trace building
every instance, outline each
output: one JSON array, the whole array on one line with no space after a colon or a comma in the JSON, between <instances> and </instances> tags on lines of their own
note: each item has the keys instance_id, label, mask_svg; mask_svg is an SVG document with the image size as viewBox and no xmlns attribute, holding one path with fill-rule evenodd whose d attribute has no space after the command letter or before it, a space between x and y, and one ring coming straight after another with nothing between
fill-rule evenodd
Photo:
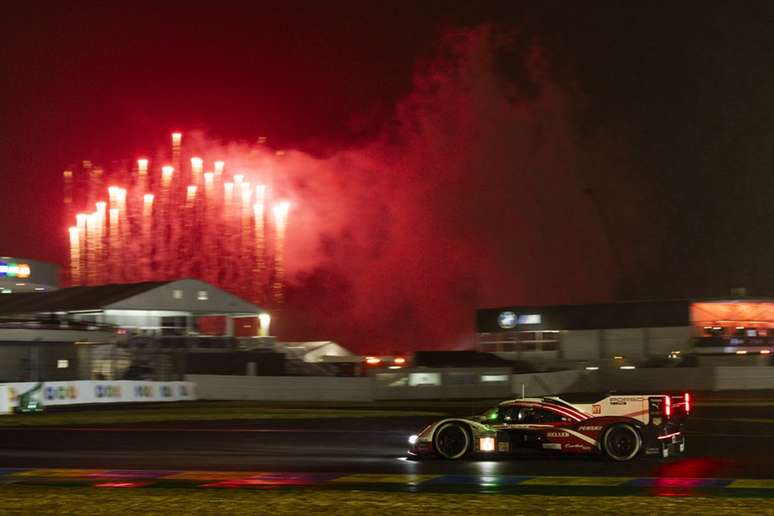
<instances>
[{"instance_id":1,"label":"building","mask_svg":"<svg viewBox=\"0 0 774 516\"><path fill-rule=\"evenodd\" d=\"M266 311L205 282L192 279L172 281L73 287L57 290L0 295L0 355L5 365L0 371L0 381L92 379L176 379L187 373L205 369L220 372L260 370L262 361L281 369L273 351L273 339L269 338L270 316Z\"/></svg>"},{"instance_id":2,"label":"building","mask_svg":"<svg viewBox=\"0 0 774 516\"><path fill-rule=\"evenodd\" d=\"M774 300L743 298L610 303L606 304L543 306L517 306L477 310L476 316L478 350L497 354L504 358L542 364L569 362L577 363L613 361L634 366L656 360L683 357L689 354L700 355L705 362L728 363L728 358L738 365L769 363L771 351L774 347Z\"/></svg>"},{"instance_id":3,"label":"building","mask_svg":"<svg viewBox=\"0 0 774 516\"><path fill-rule=\"evenodd\" d=\"M7 294L25 292L44 292L57 289L59 285L59 266L51 263L31 259L2 256L0 260L0 293Z\"/></svg>"}]
</instances>

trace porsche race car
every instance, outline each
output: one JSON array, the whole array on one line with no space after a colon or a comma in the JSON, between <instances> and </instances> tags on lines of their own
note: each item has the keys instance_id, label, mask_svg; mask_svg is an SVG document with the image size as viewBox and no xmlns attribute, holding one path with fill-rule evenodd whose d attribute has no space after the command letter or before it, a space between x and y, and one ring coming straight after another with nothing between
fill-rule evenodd
<instances>
[{"instance_id":1,"label":"porsche race car","mask_svg":"<svg viewBox=\"0 0 774 516\"><path fill-rule=\"evenodd\" d=\"M434 423L409 438L410 447L409 455L416 458L431 456L452 460L473 456L482 457L523 452L537 452L602 455L616 461L628 461L644 454L667 457L685 452L684 419L691 411L691 397L688 392L678 396L661 394L625 395L610 396L589 405L572 404L557 397L525 398L505 401L481 415L468 418L447 418Z\"/></svg>"}]
</instances>

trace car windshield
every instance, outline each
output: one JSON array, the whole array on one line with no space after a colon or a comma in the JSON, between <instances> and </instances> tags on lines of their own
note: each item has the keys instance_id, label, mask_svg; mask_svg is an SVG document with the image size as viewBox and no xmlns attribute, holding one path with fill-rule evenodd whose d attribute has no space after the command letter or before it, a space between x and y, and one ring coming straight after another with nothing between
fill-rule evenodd
<instances>
[{"instance_id":1,"label":"car windshield","mask_svg":"<svg viewBox=\"0 0 774 516\"><path fill-rule=\"evenodd\" d=\"M481 420L492 421L496 421L499 417L499 407L495 407L490 409L489 409L484 412L479 416Z\"/></svg>"}]
</instances>

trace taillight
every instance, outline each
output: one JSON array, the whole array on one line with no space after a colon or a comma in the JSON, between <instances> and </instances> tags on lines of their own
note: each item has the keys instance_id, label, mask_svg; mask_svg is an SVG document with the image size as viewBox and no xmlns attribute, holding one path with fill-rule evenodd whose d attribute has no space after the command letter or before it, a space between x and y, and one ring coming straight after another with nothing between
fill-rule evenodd
<instances>
[{"instance_id":1,"label":"taillight","mask_svg":"<svg viewBox=\"0 0 774 516\"><path fill-rule=\"evenodd\" d=\"M671 403L671 396L665 396L664 412L666 417L671 417L672 410Z\"/></svg>"},{"instance_id":2,"label":"taillight","mask_svg":"<svg viewBox=\"0 0 774 516\"><path fill-rule=\"evenodd\" d=\"M686 415L690 413L690 406L691 408L690 401L690 393L685 392L684 396L685 406L685 411Z\"/></svg>"}]
</instances>

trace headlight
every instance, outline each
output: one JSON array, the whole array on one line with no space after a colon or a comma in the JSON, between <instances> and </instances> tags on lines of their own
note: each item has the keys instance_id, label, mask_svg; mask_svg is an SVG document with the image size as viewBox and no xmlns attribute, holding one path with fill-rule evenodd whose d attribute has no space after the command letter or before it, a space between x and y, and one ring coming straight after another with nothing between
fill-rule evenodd
<instances>
[{"instance_id":1,"label":"headlight","mask_svg":"<svg viewBox=\"0 0 774 516\"><path fill-rule=\"evenodd\" d=\"M415 444L418 438L418 436L416 435L411 435L408 440L409 444L411 444L411 445Z\"/></svg>"}]
</instances>

